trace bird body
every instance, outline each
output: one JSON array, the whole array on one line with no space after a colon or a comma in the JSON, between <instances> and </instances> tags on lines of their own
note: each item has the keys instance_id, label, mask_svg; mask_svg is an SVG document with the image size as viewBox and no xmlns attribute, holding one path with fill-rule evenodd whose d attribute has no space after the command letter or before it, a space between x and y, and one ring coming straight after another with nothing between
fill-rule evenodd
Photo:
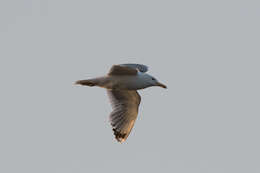
<instances>
[{"instance_id":1,"label":"bird body","mask_svg":"<svg viewBox=\"0 0 260 173\"><path fill-rule=\"evenodd\" d=\"M121 64L119 65L115 65L110 69L109 73L105 76L84 80L80 80L75 83L77 84L89 86L96 86L106 88L113 110L110 115L110 122L113 128L114 134L116 138L119 142L124 142L130 133L138 114L138 110L141 100L140 96L136 90L138 90L153 86L159 86L163 88L167 87L150 75L144 72L148 71L148 67L144 65L140 64Z\"/></svg>"},{"instance_id":2,"label":"bird body","mask_svg":"<svg viewBox=\"0 0 260 173\"><path fill-rule=\"evenodd\" d=\"M128 90L136 90L143 89L148 87L153 86L153 83L150 83L149 80L151 77L150 75L140 72L136 76L130 75L124 75L124 77L123 77L119 75L109 75L95 78L86 80L81 80L76 82L79 84L84 84L82 85L89 83L88 85L91 86L91 83L93 86L97 86L108 89Z\"/></svg>"}]
</instances>

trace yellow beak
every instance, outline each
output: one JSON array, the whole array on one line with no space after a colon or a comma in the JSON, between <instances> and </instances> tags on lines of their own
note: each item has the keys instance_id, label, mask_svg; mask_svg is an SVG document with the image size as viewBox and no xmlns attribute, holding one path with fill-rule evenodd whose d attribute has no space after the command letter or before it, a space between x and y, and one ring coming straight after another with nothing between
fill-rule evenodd
<instances>
[{"instance_id":1,"label":"yellow beak","mask_svg":"<svg viewBox=\"0 0 260 173\"><path fill-rule=\"evenodd\" d=\"M167 86L159 82L157 82L157 86L161 87L166 89L167 87Z\"/></svg>"}]
</instances>

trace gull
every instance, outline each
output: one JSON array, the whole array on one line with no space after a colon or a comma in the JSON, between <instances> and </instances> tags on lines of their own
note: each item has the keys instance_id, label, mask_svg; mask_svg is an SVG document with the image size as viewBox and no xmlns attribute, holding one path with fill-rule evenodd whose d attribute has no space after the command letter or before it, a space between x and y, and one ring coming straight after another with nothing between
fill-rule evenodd
<instances>
[{"instance_id":1,"label":"gull","mask_svg":"<svg viewBox=\"0 0 260 173\"><path fill-rule=\"evenodd\" d=\"M101 87L106 89L113 110L109 116L109 120L115 135L116 140L121 143L125 141L129 135L137 117L139 105L141 101L141 98L137 91L138 90L154 86L158 86L163 88L167 88L165 84L160 83L157 79L150 75L146 73L148 70L148 66L141 64L121 64L117 65L113 65L110 70L108 74L105 76L84 80L79 80L74 83L76 84L90 86L90 87L95 86Z\"/></svg>"}]
</instances>

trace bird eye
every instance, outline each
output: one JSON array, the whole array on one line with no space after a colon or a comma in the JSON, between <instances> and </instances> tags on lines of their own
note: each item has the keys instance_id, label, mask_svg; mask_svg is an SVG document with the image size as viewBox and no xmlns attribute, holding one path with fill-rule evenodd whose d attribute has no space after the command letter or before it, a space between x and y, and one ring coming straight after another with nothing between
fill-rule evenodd
<instances>
[{"instance_id":1,"label":"bird eye","mask_svg":"<svg viewBox=\"0 0 260 173\"><path fill-rule=\"evenodd\" d=\"M152 80L155 80L155 78L152 78Z\"/></svg>"}]
</instances>

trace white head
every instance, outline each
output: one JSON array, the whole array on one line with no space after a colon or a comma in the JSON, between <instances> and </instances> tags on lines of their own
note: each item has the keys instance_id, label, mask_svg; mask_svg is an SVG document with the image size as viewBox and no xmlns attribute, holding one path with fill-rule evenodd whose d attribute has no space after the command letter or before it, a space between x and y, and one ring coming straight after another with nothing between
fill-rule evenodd
<instances>
[{"instance_id":1,"label":"white head","mask_svg":"<svg viewBox=\"0 0 260 173\"><path fill-rule=\"evenodd\" d=\"M167 87L167 86L159 82L157 79L150 75L146 73L143 73L142 76L144 77L142 77L144 80L147 86L147 87L154 86L158 86L166 89Z\"/></svg>"}]
</instances>

